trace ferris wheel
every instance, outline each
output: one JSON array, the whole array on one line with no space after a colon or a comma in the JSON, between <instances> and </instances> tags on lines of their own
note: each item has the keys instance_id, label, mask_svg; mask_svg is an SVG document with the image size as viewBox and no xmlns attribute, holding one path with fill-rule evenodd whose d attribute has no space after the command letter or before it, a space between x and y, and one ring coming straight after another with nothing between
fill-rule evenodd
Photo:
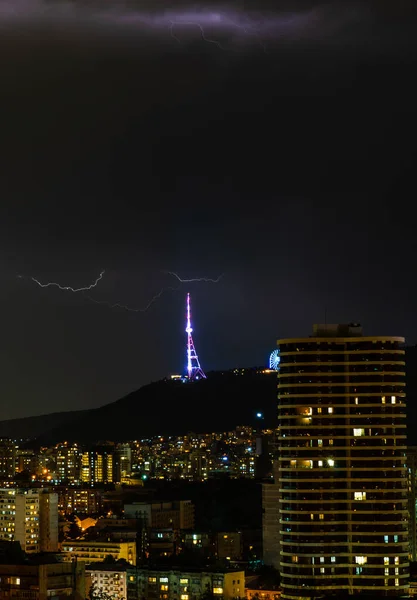
<instances>
[{"instance_id":1,"label":"ferris wheel","mask_svg":"<svg viewBox=\"0 0 417 600\"><path fill-rule=\"evenodd\" d=\"M280 362L280 358L279 351L280 350L276 349L270 354L269 363L269 368L273 370L278 370L279 368Z\"/></svg>"}]
</instances>

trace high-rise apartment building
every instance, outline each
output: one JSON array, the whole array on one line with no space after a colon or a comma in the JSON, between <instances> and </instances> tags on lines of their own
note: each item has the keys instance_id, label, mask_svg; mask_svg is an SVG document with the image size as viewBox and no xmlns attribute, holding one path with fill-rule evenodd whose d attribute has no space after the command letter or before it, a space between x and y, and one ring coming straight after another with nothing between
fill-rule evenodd
<instances>
[{"instance_id":1,"label":"high-rise apartment building","mask_svg":"<svg viewBox=\"0 0 417 600\"><path fill-rule=\"evenodd\" d=\"M25 552L32 553L48 551L55 553L58 549L58 495L46 489L7 489L0 489L0 540L11 541L18 541Z\"/></svg>"},{"instance_id":2,"label":"high-rise apartment building","mask_svg":"<svg viewBox=\"0 0 417 600\"><path fill-rule=\"evenodd\" d=\"M405 383L404 339L399 337L364 337L359 325L325 325L314 327L313 337L279 340L280 364L278 375L278 412L279 416L278 465L280 529L279 534L282 598L289 599L311 598L337 590L353 594L359 592L383 596L403 596L408 586L407 475L406 463Z\"/></svg>"},{"instance_id":3,"label":"high-rise apartment building","mask_svg":"<svg viewBox=\"0 0 417 600\"><path fill-rule=\"evenodd\" d=\"M77 444L70 445L66 442L57 446L56 463L57 476L61 482L70 483L79 483L81 479L81 451Z\"/></svg>"},{"instance_id":4,"label":"high-rise apartment building","mask_svg":"<svg viewBox=\"0 0 417 600\"><path fill-rule=\"evenodd\" d=\"M114 452L106 447L96 447L82 453L81 460L81 479L82 483L88 483L92 484L97 483L111 483L115 481L115 469Z\"/></svg>"}]
</instances>

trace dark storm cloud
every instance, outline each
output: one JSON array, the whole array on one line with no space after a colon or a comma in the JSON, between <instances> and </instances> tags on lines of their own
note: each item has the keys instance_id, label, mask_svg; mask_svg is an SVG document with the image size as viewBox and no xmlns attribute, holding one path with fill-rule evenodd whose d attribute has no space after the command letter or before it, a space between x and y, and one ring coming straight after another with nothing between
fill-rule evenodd
<instances>
[{"instance_id":1,"label":"dark storm cloud","mask_svg":"<svg viewBox=\"0 0 417 600\"><path fill-rule=\"evenodd\" d=\"M279 3L272 8L268 3L257 3L251 8L250 4L205 3L175 2L134 2L128 3L112 2L98 3L45 0L19 0L12 2L0 0L0 27L36 26L65 29L67 34L71 31L77 35L109 34L127 37L138 42L143 35L162 37L166 35L178 43L185 43L196 34L221 49L231 50L244 46L258 45L265 50L266 45L284 41L300 42L310 40L343 44L364 42L370 34L369 25L375 25L370 7L364 3L358 4L348 3L319 3L308 6L289 7ZM391 26L391 40L395 32ZM233 45L224 45L227 40Z\"/></svg>"}]
</instances>

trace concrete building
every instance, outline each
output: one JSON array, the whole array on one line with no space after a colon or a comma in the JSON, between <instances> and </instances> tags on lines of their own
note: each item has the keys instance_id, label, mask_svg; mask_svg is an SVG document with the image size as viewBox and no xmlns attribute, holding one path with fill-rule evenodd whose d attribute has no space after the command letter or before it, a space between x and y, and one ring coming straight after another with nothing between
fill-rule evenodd
<instances>
[{"instance_id":1,"label":"concrete building","mask_svg":"<svg viewBox=\"0 0 417 600\"><path fill-rule=\"evenodd\" d=\"M279 541L280 535L279 492L279 488L277 466L277 462L274 463L274 480L270 482L262 484L262 550L263 560L266 565L271 566L279 570L280 568L280 546Z\"/></svg>"},{"instance_id":2,"label":"concrete building","mask_svg":"<svg viewBox=\"0 0 417 600\"><path fill-rule=\"evenodd\" d=\"M0 480L4 480L11 479L15 476L16 468L16 444L13 440L6 438L0 438Z\"/></svg>"},{"instance_id":3,"label":"concrete building","mask_svg":"<svg viewBox=\"0 0 417 600\"><path fill-rule=\"evenodd\" d=\"M79 564L51 563L47 564L20 564L16 565L0 564L0 598L13 598L17 600L48 600L52 597L57 598L70 598L74 600L85 600L85 583L84 566Z\"/></svg>"},{"instance_id":4,"label":"concrete building","mask_svg":"<svg viewBox=\"0 0 417 600\"><path fill-rule=\"evenodd\" d=\"M62 543L62 551L64 554L64 560L68 562L76 559L81 562L88 563L102 561L108 556L112 556L115 560L124 559L132 565L136 565L136 542L134 541L88 541L67 541Z\"/></svg>"},{"instance_id":5,"label":"concrete building","mask_svg":"<svg viewBox=\"0 0 417 600\"><path fill-rule=\"evenodd\" d=\"M98 446L83 452L81 456L81 479L82 483L96 484L97 483L111 483L115 482L116 469L114 448L110 447L104 446Z\"/></svg>"},{"instance_id":6,"label":"concrete building","mask_svg":"<svg viewBox=\"0 0 417 600\"><path fill-rule=\"evenodd\" d=\"M315 325L312 337L279 340L280 364L278 373L279 461L280 566L283 599L311 598L337 589L352 594L360 592L389 596L402 596L408 591L408 552L405 385L404 339L399 337L364 337L359 325Z\"/></svg>"},{"instance_id":7,"label":"concrete building","mask_svg":"<svg viewBox=\"0 0 417 600\"><path fill-rule=\"evenodd\" d=\"M127 567L123 565L115 565L98 563L86 565L86 588L93 586L98 593L102 593L116 600L138 600L137 589L137 575L136 568L132 567ZM86 591L88 595L88 589Z\"/></svg>"},{"instance_id":8,"label":"concrete building","mask_svg":"<svg viewBox=\"0 0 417 600\"><path fill-rule=\"evenodd\" d=\"M150 600L198 600L208 592L212 594L214 598L221 600L232 600L245 597L245 576L244 571L229 571L225 570L203 571L196 569L164 569L138 569L138 597Z\"/></svg>"},{"instance_id":9,"label":"concrete building","mask_svg":"<svg viewBox=\"0 0 417 600\"><path fill-rule=\"evenodd\" d=\"M28 553L47 552L54 552L58 550L58 495L47 489L14 489L6 488L0 490L0 540L11 541L19 541L23 550Z\"/></svg>"},{"instance_id":10,"label":"concrete building","mask_svg":"<svg viewBox=\"0 0 417 600\"><path fill-rule=\"evenodd\" d=\"M194 504L189 500L179 500L181 501L159 502L148 503L144 502L139 502L124 505L124 514L126 518L143 518L149 527L157 529L164 529L185 530L194 528Z\"/></svg>"},{"instance_id":11,"label":"concrete building","mask_svg":"<svg viewBox=\"0 0 417 600\"><path fill-rule=\"evenodd\" d=\"M103 508L103 491L98 489L78 489L70 487L60 487L58 491L59 499L59 512L63 515L69 515L73 513L81 513L91 515L99 514Z\"/></svg>"},{"instance_id":12,"label":"concrete building","mask_svg":"<svg viewBox=\"0 0 417 600\"><path fill-rule=\"evenodd\" d=\"M237 560L241 559L242 549L242 534L238 531L230 532L217 532L214 536L214 540L215 554L218 559Z\"/></svg>"},{"instance_id":13,"label":"concrete building","mask_svg":"<svg viewBox=\"0 0 417 600\"><path fill-rule=\"evenodd\" d=\"M59 481L67 483L79 483L81 480L81 460L82 454L80 449L77 444L70 445L66 442L58 445L56 453L56 460L57 476Z\"/></svg>"}]
</instances>

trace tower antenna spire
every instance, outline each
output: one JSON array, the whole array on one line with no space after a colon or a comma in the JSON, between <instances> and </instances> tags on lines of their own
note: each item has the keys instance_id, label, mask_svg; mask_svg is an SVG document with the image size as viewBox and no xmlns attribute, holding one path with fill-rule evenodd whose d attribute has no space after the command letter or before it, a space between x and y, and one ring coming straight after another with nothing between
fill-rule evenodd
<instances>
[{"instance_id":1,"label":"tower antenna spire","mask_svg":"<svg viewBox=\"0 0 417 600\"><path fill-rule=\"evenodd\" d=\"M199 361L198 357L196 353L194 343L192 338L191 313L190 293L187 293L186 302L186 322L187 344L187 373L189 381L193 381L202 378L207 378L201 367Z\"/></svg>"}]
</instances>

